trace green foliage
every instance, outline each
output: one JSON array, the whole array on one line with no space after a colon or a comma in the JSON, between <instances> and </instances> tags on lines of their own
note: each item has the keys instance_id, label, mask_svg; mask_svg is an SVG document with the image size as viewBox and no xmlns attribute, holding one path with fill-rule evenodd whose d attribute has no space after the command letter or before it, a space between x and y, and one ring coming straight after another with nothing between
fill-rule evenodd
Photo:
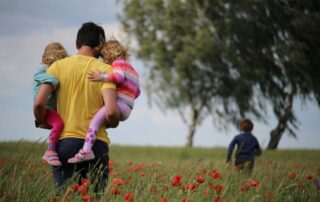
<instances>
[{"instance_id":1,"label":"green foliage","mask_svg":"<svg viewBox=\"0 0 320 202\"><path fill-rule=\"evenodd\" d=\"M0 147L0 201L126 201L125 196L129 191L133 196L134 201L159 201L164 198L170 201L181 201L185 198L189 201L212 201L220 197L224 200L232 201L316 201L320 196L318 185L320 172L318 158L320 154L320 150L294 150L264 151L261 157L256 159L253 175L248 179L242 173L235 170L232 166L226 167L224 163L227 151L223 148L196 148L190 149L182 148L148 147L119 146L115 145L110 146L111 171L105 193L94 194L90 182L90 176L87 185L81 189L70 182L66 190L58 194L54 186L51 174L51 168L47 165L41 164L41 159L46 145L29 142L1 142ZM181 183L174 187L172 181L175 176L181 176ZM192 183L197 187L192 191L187 187ZM205 179L203 183L196 182L199 176ZM214 171L219 174L213 179ZM221 186L222 190L218 192L217 186ZM116 188L120 193L114 194ZM87 187L88 191L83 191Z\"/></svg>"},{"instance_id":2,"label":"green foliage","mask_svg":"<svg viewBox=\"0 0 320 202\"><path fill-rule=\"evenodd\" d=\"M319 80L320 72L320 43L319 39L320 29L320 5L319 1L293 1L285 0L277 1L269 0L265 1L247 0L243 1L215 0L188 1L176 0L169 1L161 0L142 1L138 0L120 0L124 5L124 13L121 17L122 24L127 32L137 40L138 46L136 51L138 57L146 62L147 74L147 89L150 97L163 109L178 110L185 121L194 126L199 125L203 119L209 115L217 122L216 126L228 126L232 123L237 124L239 119L246 116L263 119L267 103L271 103L276 116L288 132L295 137L297 122L292 106L294 98L310 99L314 97L320 105L320 84ZM276 135L281 137L283 130L279 129Z\"/></svg>"}]
</instances>

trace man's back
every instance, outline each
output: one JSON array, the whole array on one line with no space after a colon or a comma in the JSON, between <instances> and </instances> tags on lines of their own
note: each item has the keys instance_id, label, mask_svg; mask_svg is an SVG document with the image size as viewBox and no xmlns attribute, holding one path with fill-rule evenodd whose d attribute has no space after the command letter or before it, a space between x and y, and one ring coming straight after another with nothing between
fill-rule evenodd
<instances>
[{"instance_id":1,"label":"man's back","mask_svg":"<svg viewBox=\"0 0 320 202\"><path fill-rule=\"evenodd\" d=\"M103 105L103 99L101 93L102 89L110 88L115 89L115 85L111 83L95 82L90 82L86 77L86 73L90 70L98 69L101 71L108 73L112 72L111 67L103 63L95 58L81 55L75 55L56 62L47 70L47 73L56 77L59 81L60 85L57 94L58 98L57 107L58 112L65 123L64 129L60 137L60 139L71 137L84 139L91 119L94 115ZM102 126L98 133L97 138L107 143L110 142L104 127Z\"/></svg>"}]
</instances>

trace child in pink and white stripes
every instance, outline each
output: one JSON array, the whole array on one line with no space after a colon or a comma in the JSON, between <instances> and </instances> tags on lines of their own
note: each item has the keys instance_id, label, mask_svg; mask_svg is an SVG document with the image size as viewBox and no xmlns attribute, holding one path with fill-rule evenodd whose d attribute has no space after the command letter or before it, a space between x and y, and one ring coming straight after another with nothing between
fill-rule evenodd
<instances>
[{"instance_id":1,"label":"child in pink and white stripes","mask_svg":"<svg viewBox=\"0 0 320 202\"><path fill-rule=\"evenodd\" d=\"M126 61L128 57L128 49L121 45L119 41L115 40L111 40L104 43L101 50L101 54L105 63L112 65L113 72L112 74L108 74L98 71L88 72L87 77L89 79L92 81L112 82L117 85L116 94L117 92L117 103L121 116L122 121L126 120L129 116L133 108L135 99L140 95L139 76L135 69ZM105 107L103 106L95 115L93 119L91 120L83 148L72 158L67 161L70 163L76 163L93 159L95 158L94 154L92 150L92 146L96 139L97 132L99 128L105 121Z\"/></svg>"}]
</instances>

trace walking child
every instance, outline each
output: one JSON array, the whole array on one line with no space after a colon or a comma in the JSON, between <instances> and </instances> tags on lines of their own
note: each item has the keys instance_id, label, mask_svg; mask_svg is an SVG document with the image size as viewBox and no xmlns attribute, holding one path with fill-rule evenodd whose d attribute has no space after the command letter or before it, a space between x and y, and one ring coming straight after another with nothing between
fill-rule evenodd
<instances>
[{"instance_id":1,"label":"walking child","mask_svg":"<svg viewBox=\"0 0 320 202\"><path fill-rule=\"evenodd\" d=\"M57 154L55 150L58 139L60 134L64 127L63 121L58 113L56 112L57 108L56 102L57 102L56 98L56 94L54 91L48 98L46 103L47 105L47 110L45 116L45 120L46 124L52 128L48 138L48 146L46 151L42 158L45 161L49 164L55 166L60 166L62 165ZM33 94L34 98L37 96L42 84L43 85L51 85L55 89L57 88L58 82L54 76L46 74L48 67L56 61L64 58L68 56L65 48L59 43L55 42L47 45L42 56L42 66L38 69L34 75L33 80ZM36 127L40 126L36 122Z\"/></svg>"},{"instance_id":2,"label":"walking child","mask_svg":"<svg viewBox=\"0 0 320 202\"><path fill-rule=\"evenodd\" d=\"M104 62L112 66L113 73L109 74L103 72L97 71L99 70L88 72L87 78L94 82L110 82L115 83L117 87L116 91L117 97L117 105L121 115L121 121L125 121L129 117L131 112L133 108L135 99L140 95L139 76L135 69L127 62L128 56L128 49L123 46L119 41L115 40L109 40L104 43L101 50L101 54L103 58ZM103 106L95 115L93 119L91 120L83 148L72 158L67 161L70 163L78 163L83 161L87 161L95 158L92 147L96 139L97 132L99 128L105 121L105 112L106 108Z\"/></svg>"},{"instance_id":3,"label":"walking child","mask_svg":"<svg viewBox=\"0 0 320 202\"><path fill-rule=\"evenodd\" d=\"M240 121L240 128L241 134L235 136L231 142L228 149L227 160L225 161L229 164L231 162L231 158L233 151L234 147L237 146L237 150L235 156L235 166L239 168L240 169L245 169L247 173L247 176L251 176L254 165L255 156L257 156L261 155L261 149L256 137L251 133L253 129L254 125L250 119L244 119Z\"/></svg>"}]
</instances>

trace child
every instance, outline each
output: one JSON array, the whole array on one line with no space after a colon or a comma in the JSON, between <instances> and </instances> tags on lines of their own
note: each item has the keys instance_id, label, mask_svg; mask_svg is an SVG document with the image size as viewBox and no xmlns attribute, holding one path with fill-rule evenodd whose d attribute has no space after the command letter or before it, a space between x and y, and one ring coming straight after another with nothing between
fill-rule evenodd
<instances>
[{"instance_id":1,"label":"child","mask_svg":"<svg viewBox=\"0 0 320 202\"><path fill-rule=\"evenodd\" d=\"M52 128L48 138L48 147L42 159L51 165L56 166L60 166L62 165L55 150L56 145L60 134L63 129L64 125L63 121L59 115L56 111L56 94L52 93L49 97L47 101L47 110L45 118L45 122ZM64 58L68 56L66 51L63 46L59 43L51 43L47 45L42 56L42 66L37 71L34 75L33 82L33 96L36 97L42 84L49 84L53 86L54 90L56 89L58 82L56 78L52 76L45 73L47 69L50 65L56 61ZM36 127L40 127L38 123L36 123Z\"/></svg>"},{"instance_id":2,"label":"child","mask_svg":"<svg viewBox=\"0 0 320 202\"><path fill-rule=\"evenodd\" d=\"M131 65L126 61L128 57L127 49L122 46L117 40L111 40L104 43L101 50L101 54L105 63L112 65L113 73L111 74L101 73L100 71L88 72L87 77L92 81L114 82L117 86L117 103L119 110L121 114L121 121L126 120L129 116L134 105L134 101L140 94L139 79L139 75ZM90 160L95 158L92 147L96 139L96 135L100 125L104 123L105 119L105 107L102 107L95 115L93 119L91 120L83 148L72 158L68 159L68 163L78 163L84 161Z\"/></svg>"},{"instance_id":3,"label":"child","mask_svg":"<svg viewBox=\"0 0 320 202\"><path fill-rule=\"evenodd\" d=\"M239 169L243 169L247 166L249 166L245 169L247 170L247 175L250 177L253 169L255 156L257 156L261 155L261 151L260 146L255 136L252 135L251 132L254 126L251 120L247 119L244 119L240 121L240 130L242 133L234 137L229 146L227 157L227 163L229 164L231 160L231 158L235 145L237 145L237 150L235 156L235 166L239 168Z\"/></svg>"}]
</instances>

